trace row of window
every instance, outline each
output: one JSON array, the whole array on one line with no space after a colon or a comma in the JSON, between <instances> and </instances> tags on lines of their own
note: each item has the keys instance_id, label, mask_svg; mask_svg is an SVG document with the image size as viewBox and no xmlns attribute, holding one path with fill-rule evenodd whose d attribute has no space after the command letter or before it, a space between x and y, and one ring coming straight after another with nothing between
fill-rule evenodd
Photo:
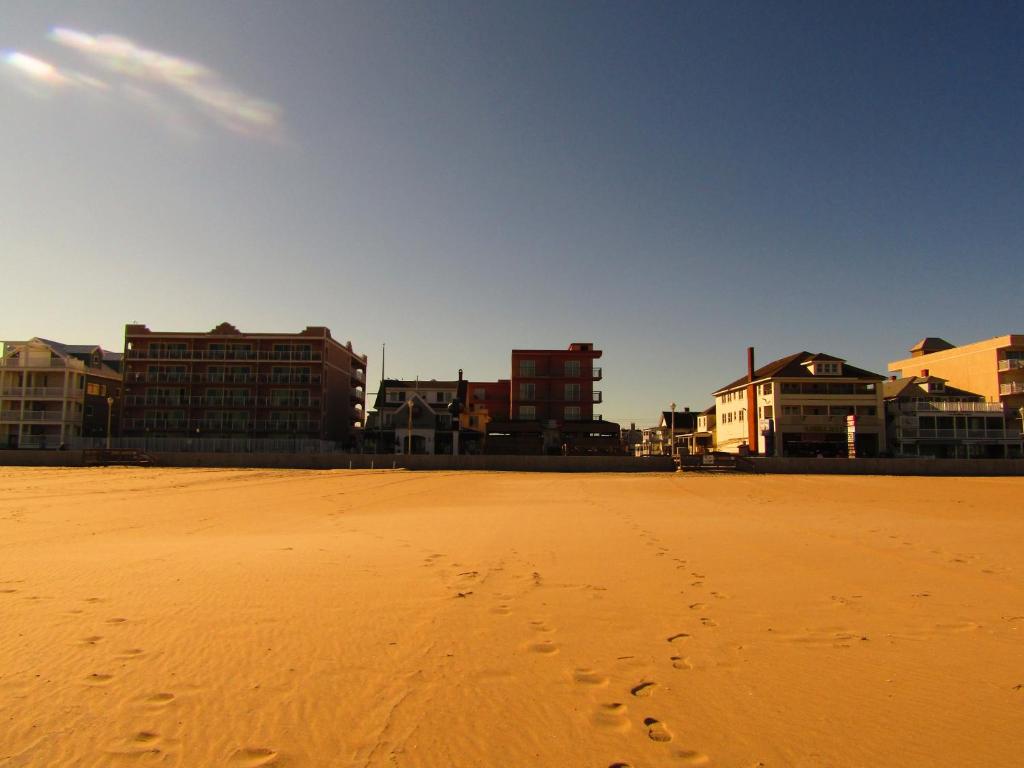
<instances>
[{"instance_id":1,"label":"row of window","mask_svg":"<svg viewBox=\"0 0 1024 768\"><path fill-rule=\"evenodd\" d=\"M452 401L455 397L454 392L448 391L423 391L417 390L413 392L409 392L402 390L388 390L386 400L389 403L401 403L405 402L407 394L411 397L412 394L417 394L428 403L445 404Z\"/></svg>"},{"instance_id":2,"label":"row of window","mask_svg":"<svg viewBox=\"0 0 1024 768\"><path fill-rule=\"evenodd\" d=\"M519 383L519 399L528 401L537 399L537 391L536 384L532 383ZM577 401L581 399L581 385L578 383L565 383L563 391L565 401Z\"/></svg>"},{"instance_id":3,"label":"row of window","mask_svg":"<svg viewBox=\"0 0 1024 768\"><path fill-rule=\"evenodd\" d=\"M518 408L518 416L520 420L536 420L537 416L536 406L530 405L520 405ZM567 421L577 421L581 419L581 410L579 406L566 406L563 410L563 419Z\"/></svg>"},{"instance_id":4,"label":"row of window","mask_svg":"<svg viewBox=\"0 0 1024 768\"><path fill-rule=\"evenodd\" d=\"M581 360L564 360L561 375L568 377L579 377L581 374ZM536 360L526 359L519 360L519 375L522 377L533 377L537 375L536 366ZM558 373L553 369L548 373Z\"/></svg>"}]
</instances>

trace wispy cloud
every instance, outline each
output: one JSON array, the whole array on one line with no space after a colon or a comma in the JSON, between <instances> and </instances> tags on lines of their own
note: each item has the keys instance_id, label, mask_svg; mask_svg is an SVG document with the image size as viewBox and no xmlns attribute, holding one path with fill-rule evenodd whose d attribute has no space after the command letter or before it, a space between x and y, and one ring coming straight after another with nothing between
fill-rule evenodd
<instances>
[{"instance_id":1,"label":"wispy cloud","mask_svg":"<svg viewBox=\"0 0 1024 768\"><path fill-rule=\"evenodd\" d=\"M55 27L47 37L66 51L79 55L103 76L96 76L60 66L20 51L11 51L4 54L4 61L15 73L30 82L56 91L65 88L115 89L129 104L144 105L149 114L160 115L180 114L182 101L191 111L200 113L221 127L235 133L266 138L279 137L281 132L281 111L275 104L249 95L225 81L217 72L200 63L142 46L127 38L109 34L95 35L64 27Z\"/></svg>"}]
</instances>

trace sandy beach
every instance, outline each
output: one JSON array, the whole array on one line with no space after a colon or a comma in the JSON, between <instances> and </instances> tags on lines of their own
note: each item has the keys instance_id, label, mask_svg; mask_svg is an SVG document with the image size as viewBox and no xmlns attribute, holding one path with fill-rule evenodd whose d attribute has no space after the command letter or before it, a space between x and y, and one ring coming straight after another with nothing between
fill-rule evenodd
<instances>
[{"instance_id":1,"label":"sandy beach","mask_svg":"<svg viewBox=\"0 0 1024 768\"><path fill-rule=\"evenodd\" d=\"M1024 762L1024 479L725 476L0 468L0 766L633 766L1016 766Z\"/></svg>"}]
</instances>

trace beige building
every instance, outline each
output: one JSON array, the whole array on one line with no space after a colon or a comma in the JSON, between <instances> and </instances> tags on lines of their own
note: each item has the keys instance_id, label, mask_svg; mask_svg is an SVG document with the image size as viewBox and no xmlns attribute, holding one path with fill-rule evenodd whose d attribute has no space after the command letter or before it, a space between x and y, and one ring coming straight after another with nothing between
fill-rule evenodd
<instances>
[{"instance_id":1,"label":"beige building","mask_svg":"<svg viewBox=\"0 0 1024 768\"><path fill-rule=\"evenodd\" d=\"M758 421L758 453L779 456L847 456L849 439L853 439L857 456L874 456L885 449L885 426L882 390L883 376L850 365L843 359L822 353L814 354L804 351L769 363L754 372L755 403L747 403L748 378L744 376L714 392L716 450L737 453L748 443L747 408L755 407Z\"/></svg>"},{"instance_id":2,"label":"beige building","mask_svg":"<svg viewBox=\"0 0 1024 768\"><path fill-rule=\"evenodd\" d=\"M108 397L117 404L121 388L120 354L107 352L97 345L68 345L41 338L25 341L4 342L0 363L0 448L19 448L54 449L69 445L73 438L88 436L106 436L108 427L117 423L109 417Z\"/></svg>"},{"instance_id":3,"label":"beige building","mask_svg":"<svg viewBox=\"0 0 1024 768\"><path fill-rule=\"evenodd\" d=\"M910 350L911 356L888 364L889 371L901 378L916 376L926 377L930 375L941 377L951 385L980 395L988 402L1002 403L1008 415L1019 414L1019 409L1024 406L1024 335L1008 334L956 347L941 338L931 337L923 339Z\"/></svg>"}]
</instances>

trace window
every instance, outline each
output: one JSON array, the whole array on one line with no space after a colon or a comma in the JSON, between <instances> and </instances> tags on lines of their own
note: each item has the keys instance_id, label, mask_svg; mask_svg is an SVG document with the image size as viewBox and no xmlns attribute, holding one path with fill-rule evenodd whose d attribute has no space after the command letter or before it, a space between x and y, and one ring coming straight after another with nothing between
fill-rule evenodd
<instances>
[{"instance_id":1,"label":"window","mask_svg":"<svg viewBox=\"0 0 1024 768\"><path fill-rule=\"evenodd\" d=\"M781 386L781 390L782 394L800 394L801 391L800 384L796 382L783 382Z\"/></svg>"},{"instance_id":2,"label":"window","mask_svg":"<svg viewBox=\"0 0 1024 768\"><path fill-rule=\"evenodd\" d=\"M475 388L474 391L474 396L473 394L475 400L482 400L486 399L486 388Z\"/></svg>"},{"instance_id":3,"label":"window","mask_svg":"<svg viewBox=\"0 0 1024 768\"><path fill-rule=\"evenodd\" d=\"M536 417L536 410L535 406L529 405L521 405L519 408L519 418L522 420L534 420Z\"/></svg>"},{"instance_id":4,"label":"window","mask_svg":"<svg viewBox=\"0 0 1024 768\"><path fill-rule=\"evenodd\" d=\"M435 392L435 403L445 403L445 392Z\"/></svg>"},{"instance_id":5,"label":"window","mask_svg":"<svg viewBox=\"0 0 1024 768\"><path fill-rule=\"evenodd\" d=\"M519 400L536 400L536 385L533 383L520 383L519 388Z\"/></svg>"},{"instance_id":6,"label":"window","mask_svg":"<svg viewBox=\"0 0 1024 768\"><path fill-rule=\"evenodd\" d=\"M876 416L876 406L857 406L856 411L858 415L871 416Z\"/></svg>"},{"instance_id":7,"label":"window","mask_svg":"<svg viewBox=\"0 0 1024 768\"><path fill-rule=\"evenodd\" d=\"M944 383L940 381L929 381L927 385L927 390L930 392L944 392L945 388Z\"/></svg>"},{"instance_id":8,"label":"window","mask_svg":"<svg viewBox=\"0 0 1024 768\"><path fill-rule=\"evenodd\" d=\"M96 396L106 396L106 386L93 382L86 384L86 394Z\"/></svg>"},{"instance_id":9,"label":"window","mask_svg":"<svg viewBox=\"0 0 1024 768\"><path fill-rule=\"evenodd\" d=\"M761 385L761 391L763 395L771 395L773 390L772 389L772 382L767 382Z\"/></svg>"},{"instance_id":10,"label":"window","mask_svg":"<svg viewBox=\"0 0 1024 768\"><path fill-rule=\"evenodd\" d=\"M575 421L580 419L581 415L580 406L566 406L564 410L564 419L567 421Z\"/></svg>"},{"instance_id":11,"label":"window","mask_svg":"<svg viewBox=\"0 0 1024 768\"><path fill-rule=\"evenodd\" d=\"M580 400L580 384L576 383L567 383L565 386L564 396L566 401L576 401Z\"/></svg>"},{"instance_id":12,"label":"window","mask_svg":"<svg viewBox=\"0 0 1024 768\"><path fill-rule=\"evenodd\" d=\"M801 415L801 407L797 405L783 405L783 415L796 416Z\"/></svg>"},{"instance_id":13,"label":"window","mask_svg":"<svg viewBox=\"0 0 1024 768\"><path fill-rule=\"evenodd\" d=\"M763 407L763 412L762 417L766 419L770 419L774 417L773 412L773 406L768 405Z\"/></svg>"},{"instance_id":14,"label":"window","mask_svg":"<svg viewBox=\"0 0 1024 768\"><path fill-rule=\"evenodd\" d=\"M519 375L523 377L534 377L536 374L536 360L520 360L519 367Z\"/></svg>"},{"instance_id":15,"label":"window","mask_svg":"<svg viewBox=\"0 0 1024 768\"><path fill-rule=\"evenodd\" d=\"M94 414L93 408L91 405L87 405L86 407L85 405L84 413L86 417L92 417Z\"/></svg>"},{"instance_id":16,"label":"window","mask_svg":"<svg viewBox=\"0 0 1024 768\"><path fill-rule=\"evenodd\" d=\"M567 360L564 364L564 375L567 377L580 377L580 360Z\"/></svg>"}]
</instances>

